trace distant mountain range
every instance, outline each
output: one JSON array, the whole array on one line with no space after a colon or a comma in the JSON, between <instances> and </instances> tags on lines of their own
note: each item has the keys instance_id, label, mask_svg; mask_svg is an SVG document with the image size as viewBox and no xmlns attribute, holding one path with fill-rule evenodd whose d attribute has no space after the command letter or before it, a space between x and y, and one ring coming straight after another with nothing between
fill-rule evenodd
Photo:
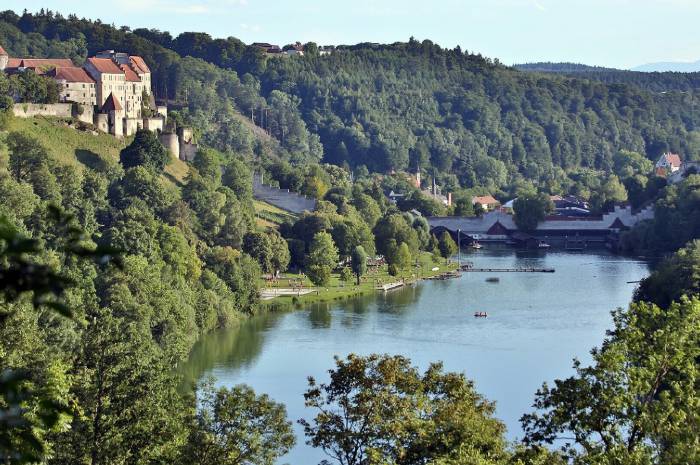
<instances>
[{"instance_id":1,"label":"distant mountain range","mask_svg":"<svg viewBox=\"0 0 700 465\"><path fill-rule=\"evenodd\" d=\"M700 60L693 62L665 62L651 63L638 66L631 69L632 71L647 72L682 72L686 73L693 72L700 72Z\"/></svg>"},{"instance_id":2,"label":"distant mountain range","mask_svg":"<svg viewBox=\"0 0 700 465\"><path fill-rule=\"evenodd\" d=\"M535 63L516 64L512 67L523 71L540 72L569 74L602 72L621 71L628 71L619 69L564 62L537 62ZM642 72L674 72L689 73L700 72L700 60L693 62L661 62L644 64L630 69L629 71Z\"/></svg>"},{"instance_id":3,"label":"distant mountain range","mask_svg":"<svg viewBox=\"0 0 700 465\"><path fill-rule=\"evenodd\" d=\"M512 66L518 70L536 72L559 73L569 74L580 73L619 71L617 69L566 62L537 62L533 63L516 64Z\"/></svg>"}]
</instances>

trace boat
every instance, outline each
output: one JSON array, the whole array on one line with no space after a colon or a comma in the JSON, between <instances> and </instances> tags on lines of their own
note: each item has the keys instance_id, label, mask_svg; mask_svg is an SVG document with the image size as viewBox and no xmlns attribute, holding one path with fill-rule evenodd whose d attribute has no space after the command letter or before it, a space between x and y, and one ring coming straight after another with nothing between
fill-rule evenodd
<instances>
[{"instance_id":1,"label":"boat","mask_svg":"<svg viewBox=\"0 0 700 465\"><path fill-rule=\"evenodd\" d=\"M475 318L485 318L489 315L485 312L475 312L474 315Z\"/></svg>"},{"instance_id":2,"label":"boat","mask_svg":"<svg viewBox=\"0 0 700 465\"><path fill-rule=\"evenodd\" d=\"M487 279L486 277L486 282L492 283L496 283L500 282L500 278L498 277L488 277Z\"/></svg>"},{"instance_id":3,"label":"boat","mask_svg":"<svg viewBox=\"0 0 700 465\"><path fill-rule=\"evenodd\" d=\"M471 248L476 249L480 249L482 248L481 244L480 244L476 241L475 241L470 244L470 246Z\"/></svg>"},{"instance_id":4,"label":"boat","mask_svg":"<svg viewBox=\"0 0 700 465\"><path fill-rule=\"evenodd\" d=\"M551 245L543 241L540 241L537 246L538 249L548 249L552 246Z\"/></svg>"}]
</instances>

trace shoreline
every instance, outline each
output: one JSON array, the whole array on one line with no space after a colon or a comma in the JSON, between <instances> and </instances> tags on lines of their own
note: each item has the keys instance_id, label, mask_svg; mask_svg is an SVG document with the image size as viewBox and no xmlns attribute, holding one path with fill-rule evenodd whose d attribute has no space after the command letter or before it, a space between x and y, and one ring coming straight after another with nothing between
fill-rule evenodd
<instances>
[{"instance_id":1,"label":"shoreline","mask_svg":"<svg viewBox=\"0 0 700 465\"><path fill-rule=\"evenodd\" d=\"M324 287L310 286L302 288L304 292L297 295L288 294L270 297L264 301L261 297L260 306L262 311L286 310L290 308L300 309L310 304L339 301L400 289L423 281L433 279L437 276L451 273L457 270L458 266L456 260L448 263L434 263L430 254L425 253L419 258L418 275L403 273L393 277L388 274L386 265L382 265L380 273L365 275L360 285L355 284L354 277L352 282L341 285L337 272L332 275L331 285ZM262 286L259 291L263 294L266 289L274 293L274 289L283 290L290 290L290 286ZM297 275L285 275L282 279L288 280L300 279Z\"/></svg>"}]
</instances>

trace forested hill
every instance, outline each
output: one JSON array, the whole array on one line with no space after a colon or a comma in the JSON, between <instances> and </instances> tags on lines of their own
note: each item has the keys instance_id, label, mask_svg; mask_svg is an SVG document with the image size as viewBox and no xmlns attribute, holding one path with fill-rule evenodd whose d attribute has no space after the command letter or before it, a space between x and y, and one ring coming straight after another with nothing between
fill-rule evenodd
<instances>
[{"instance_id":1,"label":"forested hill","mask_svg":"<svg viewBox=\"0 0 700 465\"><path fill-rule=\"evenodd\" d=\"M513 68L524 71L530 71L545 72L569 74L570 73L595 72L603 72L620 71L618 69L567 62L536 62L532 63L514 64Z\"/></svg>"},{"instance_id":2,"label":"forested hill","mask_svg":"<svg viewBox=\"0 0 700 465\"><path fill-rule=\"evenodd\" d=\"M513 67L524 72L553 73L571 77L598 81L608 84L622 84L634 86L655 93L674 91L695 91L700 89L700 72L645 72L625 70L569 63L545 63L517 64Z\"/></svg>"},{"instance_id":3,"label":"forested hill","mask_svg":"<svg viewBox=\"0 0 700 465\"><path fill-rule=\"evenodd\" d=\"M427 40L387 45L365 44L337 48L330 56L319 56L315 44L307 44L306 56L286 59L266 58L263 52L234 38L214 39L202 33L184 33L175 38L163 31L118 29L100 23L49 14L18 16L8 11L0 16L3 21L1 40L14 33L19 37L5 48L20 54L23 40L30 54L32 41L47 40L45 53L52 54L54 42L79 44L90 52L111 48L142 55L153 69L156 95L183 109L178 115L200 128L204 141L218 149L267 153L250 135L235 114L251 115L278 140L284 155L297 162L323 160L356 168L365 166L371 171L431 169L446 187L484 187L494 191L524 179L546 186L568 186L593 170L611 170L615 154L621 149L635 151L652 158L669 149L695 159L700 151L698 102L694 83L679 92L650 92L636 85L606 84L603 78L584 79L552 74L522 72L459 49L445 50Z\"/></svg>"}]
</instances>

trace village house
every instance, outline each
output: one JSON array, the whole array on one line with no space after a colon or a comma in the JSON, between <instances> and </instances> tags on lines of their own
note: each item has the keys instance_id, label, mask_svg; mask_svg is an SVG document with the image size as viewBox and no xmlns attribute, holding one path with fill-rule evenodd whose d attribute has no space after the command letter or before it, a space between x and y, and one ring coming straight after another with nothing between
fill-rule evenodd
<instances>
[{"instance_id":1,"label":"village house","mask_svg":"<svg viewBox=\"0 0 700 465\"><path fill-rule=\"evenodd\" d=\"M677 154L668 152L661 155L661 156L656 163L655 167L656 169L656 173L662 176L667 176L677 171L681 168L682 164L681 157Z\"/></svg>"},{"instance_id":2,"label":"village house","mask_svg":"<svg viewBox=\"0 0 700 465\"><path fill-rule=\"evenodd\" d=\"M484 196L476 196L472 198L472 203L474 207L479 208L484 211L490 211L495 209L500 206L500 202L490 195Z\"/></svg>"}]
</instances>

